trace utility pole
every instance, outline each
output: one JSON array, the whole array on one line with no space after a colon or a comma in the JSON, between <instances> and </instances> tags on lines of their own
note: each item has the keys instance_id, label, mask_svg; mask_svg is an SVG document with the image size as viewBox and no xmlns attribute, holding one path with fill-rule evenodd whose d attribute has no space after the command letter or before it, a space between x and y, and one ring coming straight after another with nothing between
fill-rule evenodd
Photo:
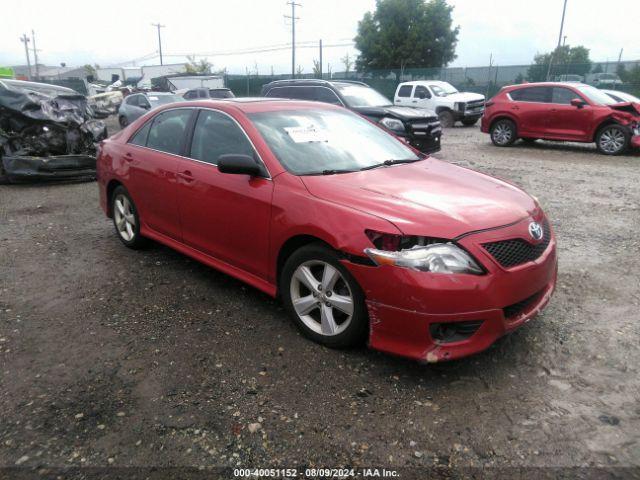
<instances>
[{"instance_id":1,"label":"utility pole","mask_svg":"<svg viewBox=\"0 0 640 480\"><path fill-rule=\"evenodd\" d=\"M20 38L21 42L24 43L27 63L28 69L28 80L31 80L32 75L31 66L30 60L28 43L30 40L26 34L23 34Z\"/></svg>"},{"instance_id":2,"label":"utility pole","mask_svg":"<svg viewBox=\"0 0 640 480\"><path fill-rule=\"evenodd\" d=\"M320 39L319 42L319 55L320 79L324 78L323 77L323 52L322 39Z\"/></svg>"},{"instance_id":3,"label":"utility pole","mask_svg":"<svg viewBox=\"0 0 640 480\"><path fill-rule=\"evenodd\" d=\"M33 29L32 30L32 40L33 44L32 49L34 56L35 72L36 80L39 80L39 71L38 58L37 53L38 51L36 47L35 33Z\"/></svg>"},{"instance_id":4,"label":"utility pole","mask_svg":"<svg viewBox=\"0 0 640 480\"><path fill-rule=\"evenodd\" d=\"M157 28L158 41L159 49L160 65L163 65L162 44L161 41L161 28L165 28L166 26L159 23L151 23L151 25Z\"/></svg>"},{"instance_id":5,"label":"utility pole","mask_svg":"<svg viewBox=\"0 0 640 480\"><path fill-rule=\"evenodd\" d=\"M560 49L563 34L564 24L567 4L567 0L564 0L564 4L559 35L557 45L556 51ZM548 82L550 77L551 67L554 59L555 51L551 53L551 54L547 72L546 79Z\"/></svg>"},{"instance_id":6,"label":"utility pole","mask_svg":"<svg viewBox=\"0 0 640 480\"><path fill-rule=\"evenodd\" d=\"M291 16L285 15L285 18L291 18L292 34L292 78L295 78L296 71L295 62L295 21L299 18L295 16L295 6L302 6L294 1L296 0L292 0L286 4L291 5Z\"/></svg>"}]
</instances>

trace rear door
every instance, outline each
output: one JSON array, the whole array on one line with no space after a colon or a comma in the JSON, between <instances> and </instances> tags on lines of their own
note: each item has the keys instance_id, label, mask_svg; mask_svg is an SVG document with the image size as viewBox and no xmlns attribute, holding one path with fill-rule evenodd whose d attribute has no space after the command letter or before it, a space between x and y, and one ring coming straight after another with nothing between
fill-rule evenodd
<instances>
[{"instance_id":1,"label":"rear door","mask_svg":"<svg viewBox=\"0 0 640 480\"><path fill-rule=\"evenodd\" d=\"M593 107L588 104L582 96L570 88L562 87L553 87L552 98L552 105L550 113L547 120L548 135L559 139L574 140L583 140L587 138L592 124L594 112ZM582 107L576 107L571 105L571 100L578 98L585 103Z\"/></svg>"},{"instance_id":2,"label":"rear door","mask_svg":"<svg viewBox=\"0 0 640 480\"><path fill-rule=\"evenodd\" d=\"M179 155L184 152L186 133L194 109L175 109L162 112L149 121L136 133L127 146L125 159L129 166L130 181L127 186L140 210L141 221L149 228L161 234L179 241L181 236L177 203L177 172Z\"/></svg>"},{"instance_id":3,"label":"rear door","mask_svg":"<svg viewBox=\"0 0 640 480\"><path fill-rule=\"evenodd\" d=\"M512 101L506 108L517 119L518 135L521 137L536 138L543 138L547 136L548 118L554 105L551 102L552 92L552 88L544 86L538 86L534 87L527 87L512 91L508 94Z\"/></svg>"},{"instance_id":4,"label":"rear door","mask_svg":"<svg viewBox=\"0 0 640 480\"><path fill-rule=\"evenodd\" d=\"M411 106L411 96L413 89L413 85L400 85L397 91L393 102L397 105L406 106Z\"/></svg>"}]
</instances>

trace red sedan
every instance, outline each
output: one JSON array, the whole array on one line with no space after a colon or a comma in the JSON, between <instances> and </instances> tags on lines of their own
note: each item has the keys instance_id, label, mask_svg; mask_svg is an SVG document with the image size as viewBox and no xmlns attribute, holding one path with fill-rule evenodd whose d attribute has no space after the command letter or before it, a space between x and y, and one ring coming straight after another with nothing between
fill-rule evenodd
<instances>
[{"instance_id":1,"label":"red sedan","mask_svg":"<svg viewBox=\"0 0 640 480\"><path fill-rule=\"evenodd\" d=\"M503 88L497 95L487 102L481 124L481 131L491 134L491 139L494 144L501 147L509 146L519 138L528 142L533 142L539 139L588 143L595 143L600 153L608 155L618 155L623 153L630 147L640 147L640 104L628 102L620 103L595 87L579 83L547 82L516 85Z\"/></svg>"},{"instance_id":2,"label":"red sedan","mask_svg":"<svg viewBox=\"0 0 640 480\"><path fill-rule=\"evenodd\" d=\"M354 113L333 105L310 102L262 99L177 103L151 112L101 144L98 161L101 206L114 223L117 235L127 247L138 248L151 238L274 296L279 294L297 326L311 339L331 347L345 347L367 340L372 348L431 362L459 358L485 349L500 337L531 319L546 305L554 289L557 274L556 245L549 222L535 199L509 183L419 154L391 134Z\"/></svg>"}]
</instances>

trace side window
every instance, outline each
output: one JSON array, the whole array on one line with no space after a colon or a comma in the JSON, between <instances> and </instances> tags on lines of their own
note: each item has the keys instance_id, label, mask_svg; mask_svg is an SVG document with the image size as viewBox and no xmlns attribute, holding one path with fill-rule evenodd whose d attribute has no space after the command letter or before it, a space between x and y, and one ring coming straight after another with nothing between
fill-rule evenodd
<instances>
[{"instance_id":1,"label":"side window","mask_svg":"<svg viewBox=\"0 0 640 480\"><path fill-rule=\"evenodd\" d=\"M185 93L184 96L185 99L192 99L196 98L197 92L193 91L189 91Z\"/></svg>"},{"instance_id":2,"label":"side window","mask_svg":"<svg viewBox=\"0 0 640 480\"><path fill-rule=\"evenodd\" d=\"M139 101L140 95L132 95L127 97L126 102L128 105L137 106L139 105Z\"/></svg>"},{"instance_id":3,"label":"side window","mask_svg":"<svg viewBox=\"0 0 640 480\"><path fill-rule=\"evenodd\" d=\"M145 108L149 109L151 108L151 104L150 103L146 96L140 95L139 98L138 103L141 108Z\"/></svg>"},{"instance_id":4,"label":"side window","mask_svg":"<svg viewBox=\"0 0 640 480\"><path fill-rule=\"evenodd\" d=\"M140 146L146 146L148 136L150 128L153 120L146 122L146 124L136 132L136 134L130 139L129 143Z\"/></svg>"},{"instance_id":5,"label":"side window","mask_svg":"<svg viewBox=\"0 0 640 480\"><path fill-rule=\"evenodd\" d=\"M181 109L179 110L172 110L161 113L154 118L153 123L149 131L147 143L147 147L173 154L181 154L183 142L186 130L192 110L188 109Z\"/></svg>"},{"instance_id":6,"label":"side window","mask_svg":"<svg viewBox=\"0 0 640 480\"><path fill-rule=\"evenodd\" d=\"M415 89L413 96L415 98L431 98L431 93L427 87L421 85L417 85Z\"/></svg>"},{"instance_id":7,"label":"side window","mask_svg":"<svg viewBox=\"0 0 640 480\"><path fill-rule=\"evenodd\" d=\"M513 100L526 102L547 103L551 103L551 88L547 87L527 87L529 88L524 88L513 91L509 94Z\"/></svg>"},{"instance_id":8,"label":"side window","mask_svg":"<svg viewBox=\"0 0 640 480\"><path fill-rule=\"evenodd\" d=\"M267 92L266 96L268 97L285 98L291 98L291 94L290 90L292 90L288 87L275 87L273 88Z\"/></svg>"},{"instance_id":9,"label":"side window","mask_svg":"<svg viewBox=\"0 0 640 480\"><path fill-rule=\"evenodd\" d=\"M254 156L254 149L244 133L234 120L222 113L210 110L201 110L194 129L190 153L191 158L213 164L217 164L218 156L226 154L241 154Z\"/></svg>"},{"instance_id":10,"label":"side window","mask_svg":"<svg viewBox=\"0 0 640 480\"><path fill-rule=\"evenodd\" d=\"M571 90L567 88L557 87L553 87L552 103L557 104L561 104L570 105L572 99L577 98L582 98L578 94Z\"/></svg>"},{"instance_id":11,"label":"side window","mask_svg":"<svg viewBox=\"0 0 640 480\"><path fill-rule=\"evenodd\" d=\"M208 90L199 90L199 98L208 98L207 91Z\"/></svg>"},{"instance_id":12,"label":"side window","mask_svg":"<svg viewBox=\"0 0 640 480\"><path fill-rule=\"evenodd\" d=\"M289 98L303 100L314 100L315 96L315 87L291 87L290 94Z\"/></svg>"},{"instance_id":13,"label":"side window","mask_svg":"<svg viewBox=\"0 0 640 480\"><path fill-rule=\"evenodd\" d=\"M412 88L414 88L410 85L402 85L398 91L398 97L409 97L411 96Z\"/></svg>"},{"instance_id":14,"label":"side window","mask_svg":"<svg viewBox=\"0 0 640 480\"><path fill-rule=\"evenodd\" d=\"M323 87L314 88L315 91L314 100L335 105L342 105L342 103L335 93L331 90L327 88Z\"/></svg>"}]
</instances>

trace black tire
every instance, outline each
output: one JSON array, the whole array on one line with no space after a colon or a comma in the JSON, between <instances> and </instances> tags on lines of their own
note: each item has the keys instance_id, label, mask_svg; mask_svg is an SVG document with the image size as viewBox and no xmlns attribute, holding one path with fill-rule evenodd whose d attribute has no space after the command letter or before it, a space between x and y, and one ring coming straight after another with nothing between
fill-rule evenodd
<instances>
[{"instance_id":1,"label":"black tire","mask_svg":"<svg viewBox=\"0 0 640 480\"><path fill-rule=\"evenodd\" d=\"M441 110L438 114L439 120L443 128L449 128L454 126L455 122L455 118L453 114L450 110Z\"/></svg>"},{"instance_id":2,"label":"black tire","mask_svg":"<svg viewBox=\"0 0 640 480\"><path fill-rule=\"evenodd\" d=\"M122 243L129 248L134 249L140 249L148 244L148 240L140 235L140 220L137 209L127 190L124 186L120 185L113 192L110 199L112 212L113 222L116 234ZM131 238L127 238L128 231L125 226L125 232L120 229L119 222L123 220L130 225L130 230L132 234ZM126 199L127 204L123 205L128 215L123 216L118 207L117 202ZM134 220L133 225L124 218L132 215Z\"/></svg>"},{"instance_id":3,"label":"black tire","mask_svg":"<svg viewBox=\"0 0 640 480\"><path fill-rule=\"evenodd\" d=\"M463 125L468 127L476 124L478 120L477 118L473 119L463 119L462 122Z\"/></svg>"},{"instance_id":4,"label":"black tire","mask_svg":"<svg viewBox=\"0 0 640 480\"><path fill-rule=\"evenodd\" d=\"M302 247L289 256L283 267L279 280L279 291L286 309L296 325L304 335L316 342L332 348L343 348L355 346L361 344L366 340L369 326L364 294L360 286L350 273L340 262L338 257L334 251L321 243L314 243ZM320 318L323 300L317 296L321 291L315 293L305 287L304 283L293 278L299 267L308 266L311 272L314 268L324 268L321 264L328 264L340 273L340 278L324 294L325 305L329 305L332 295L335 300L341 294L343 299L347 294L352 300L353 310L349 321L347 315L336 307L331 308L331 318L335 320L335 325L343 330L335 334L327 335L312 329L301 317L296 310L293 303L293 294L310 299L313 295L312 301L317 301L316 306L305 317L311 317L305 320L322 330ZM313 272L315 280L321 283L322 274ZM297 290L296 285L305 289L306 295ZM342 323L338 323L340 319L338 314L342 315ZM317 266L311 265L315 262L319 262Z\"/></svg>"},{"instance_id":5,"label":"black tire","mask_svg":"<svg viewBox=\"0 0 640 480\"><path fill-rule=\"evenodd\" d=\"M508 119L500 119L493 124L490 129L490 134L492 142L497 146L502 147L506 147L511 145L517 140L517 132L515 123Z\"/></svg>"},{"instance_id":6,"label":"black tire","mask_svg":"<svg viewBox=\"0 0 640 480\"><path fill-rule=\"evenodd\" d=\"M126 117L124 116L119 116L119 123L122 128L125 128L129 123Z\"/></svg>"},{"instance_id":7,"label":"black tire","mask_svg":"<svg viewBox=\"0 0 640 480\"><path fill-rule=\"evenodd\" d=\"M596 135L596 145L599 152L605 155L620 155L626 152L629 147L631 134L628 128L618 124L611 124L603 126L599 129Z\"/></svg>"},{"instance_id":8,"label":"black tire","mask_svg":"<svg viewBox=\"0 0 640 480\"><path fill-rule=\"evenodd\" d=\"M532 145L538 140L535 138L522 138L521 140L525 143L531 145Z\"/></svg>"},{"instance_id":9,"label":"black tire","mask_svg":"<svg viewBox=\"0 0 640 480\"><path fill-rule=\"evenodd\" d=\"M9 179L5 172L2 160L2 154L0 154L0 185L6 184L10 184Z\"/></svg>"}]
</instances>

